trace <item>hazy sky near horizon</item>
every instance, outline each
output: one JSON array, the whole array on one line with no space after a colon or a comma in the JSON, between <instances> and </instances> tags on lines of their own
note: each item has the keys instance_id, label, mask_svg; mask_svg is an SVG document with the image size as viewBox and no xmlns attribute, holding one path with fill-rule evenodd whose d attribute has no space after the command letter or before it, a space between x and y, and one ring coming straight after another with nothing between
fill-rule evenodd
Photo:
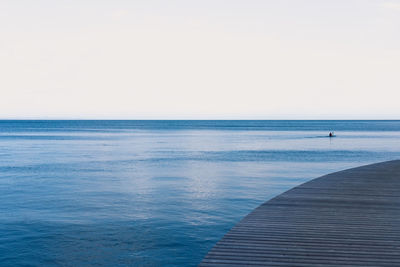
<instances>
[{"instance_id":1,"label":"hazy sky near horizon","mask_svg":"<svg viewBox=\"0 0 400 267\"><path fill-rule=\"evenodd\" d=\"M400 0L313 0L272 1L250 0L154 0L132 1L124 0L102 1L2 0L0 7L0 118L119 118L123 119L164 118L253 118L258 119L297 118L377 118L400 119Z\"/></svg>"}]
</instances>

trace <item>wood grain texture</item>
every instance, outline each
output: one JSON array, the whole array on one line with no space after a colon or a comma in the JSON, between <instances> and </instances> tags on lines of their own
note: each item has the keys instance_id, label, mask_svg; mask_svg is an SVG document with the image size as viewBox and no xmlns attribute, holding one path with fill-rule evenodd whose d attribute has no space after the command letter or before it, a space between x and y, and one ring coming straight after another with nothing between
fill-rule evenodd
<instances>
[{"instance_id":1,"label":"wood grain texture","mask_svg":"<svg viewBox=\"0 0 400 267\"><path fill-rule=\"evenodd\" d=\"M199 266L400 266L400 160L374 164L346 170L323 176L296 187L264 203L248 215L226 234L205 257Z\"/></svg>"}]
</instances>

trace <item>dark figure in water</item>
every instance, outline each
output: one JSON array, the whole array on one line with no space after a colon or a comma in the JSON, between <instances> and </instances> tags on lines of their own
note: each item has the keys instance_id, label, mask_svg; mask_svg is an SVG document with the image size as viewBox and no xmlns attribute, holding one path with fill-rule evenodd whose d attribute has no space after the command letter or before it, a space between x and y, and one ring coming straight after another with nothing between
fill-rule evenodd
<instances>
[{"instance_id":1,"label":"dark figure in water","mask_svg":"<svg viewBox=\"0 0 400 267\"><path fill-rule=\"evenodd\" d=\"M329 134L329 137L333 137L333 133L331 131Z\"/></svg>"}]
</instances>

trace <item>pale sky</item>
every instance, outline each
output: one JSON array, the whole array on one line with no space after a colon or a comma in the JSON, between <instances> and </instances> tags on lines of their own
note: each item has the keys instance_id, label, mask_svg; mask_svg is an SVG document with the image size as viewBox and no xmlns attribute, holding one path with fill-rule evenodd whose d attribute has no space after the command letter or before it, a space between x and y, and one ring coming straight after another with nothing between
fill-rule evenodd
<instances>
[{"instance_id":1,"label":"pale sky","mask_svg":"<svg viewBox=\"0 0 400 267\"><path fill-rule=\"evenodd\" d=\"M400 119L400 1L369 0L274 0L145 0L139 1L117 0L56 0L0 0L0 118L111 119L340 119Z\"/></svg>"}]
</instances>

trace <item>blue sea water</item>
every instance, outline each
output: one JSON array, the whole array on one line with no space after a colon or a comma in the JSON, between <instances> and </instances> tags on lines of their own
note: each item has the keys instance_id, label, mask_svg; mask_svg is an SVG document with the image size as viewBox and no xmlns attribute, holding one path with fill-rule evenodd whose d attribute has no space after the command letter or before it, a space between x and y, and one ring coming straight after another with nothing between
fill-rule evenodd
<instances>
[{"instance_id":1,"label":"blue sea water","mask_svg":"<svg viewBox=\"0 0 400 267\"><path fill-rule=\"evenodd\" d=\"M324 174L364 164L400 158L400 121L11 121L0 121L0 266L83 266L88 265L111 266L195 266L215 243L247 213L269 199L297 185ZM329 131L335 131L337 138L327 138Z\"/></svg>"}]
</instances>

